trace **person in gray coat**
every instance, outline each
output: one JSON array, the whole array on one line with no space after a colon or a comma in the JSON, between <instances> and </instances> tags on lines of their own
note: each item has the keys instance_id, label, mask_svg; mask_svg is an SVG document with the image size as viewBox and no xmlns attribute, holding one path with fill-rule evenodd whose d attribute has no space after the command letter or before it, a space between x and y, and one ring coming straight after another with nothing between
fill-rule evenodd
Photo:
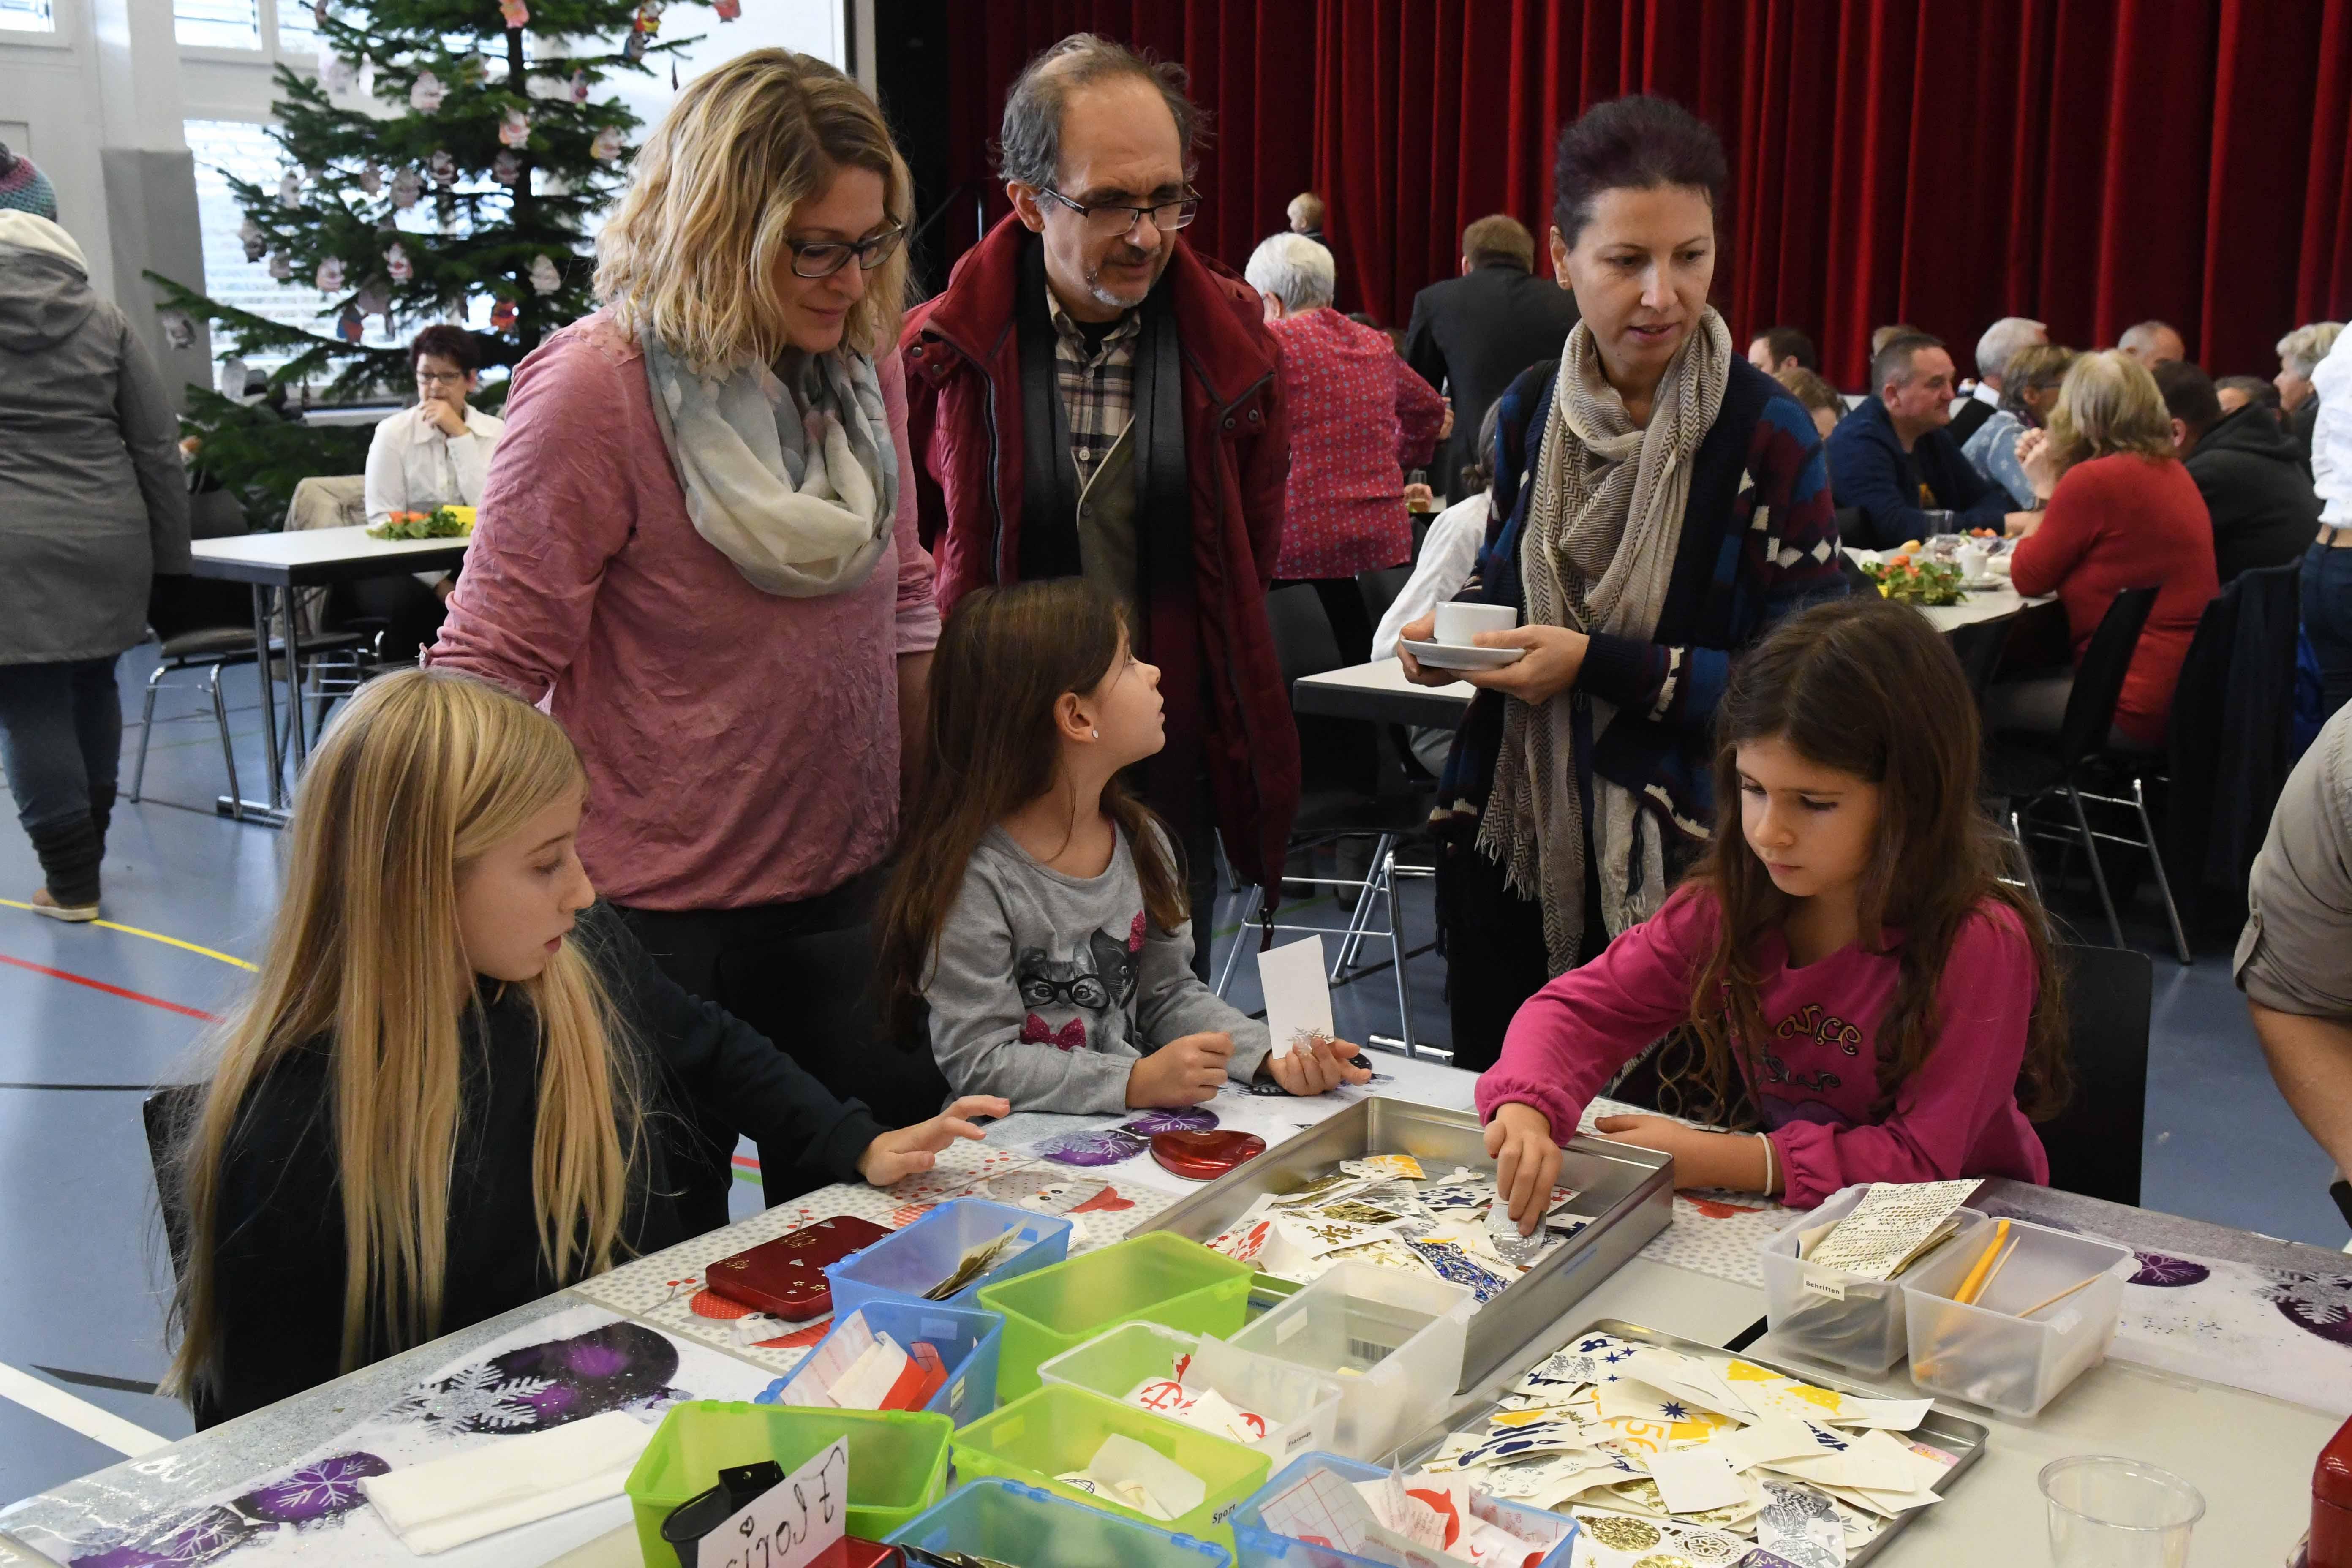
<instances>
[{"instance_id":1,"label":"person in gray coat","mask_svg":"<svg viewBox=\"0 0 2352 1568\"><path fill-rule=\"evenodd\" d=\"M29 900L39 913L74 921L98 918L103 844L115 795L122 718L113 669L120 654L143 638L152 577L190 570L189 514L175 420L155 366L120 308L92 292L83 254L53 217L47 214L0 208L0 762L47 881Z\"/></svg>"}]
</instances>

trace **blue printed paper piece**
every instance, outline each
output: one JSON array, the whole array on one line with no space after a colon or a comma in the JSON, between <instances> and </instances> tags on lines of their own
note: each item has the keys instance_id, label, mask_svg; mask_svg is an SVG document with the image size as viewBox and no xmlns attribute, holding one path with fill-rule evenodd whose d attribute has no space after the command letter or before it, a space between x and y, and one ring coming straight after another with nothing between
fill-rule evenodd
<instances>
[{"instance_id":1,"label":"blue printed paper piece","mask_svg":"<svg viewBox=\"0 0 2352 1568\"><path fill-rule=\"evenodd\" d=\"M1452 1243L1406 1240L1402 1244L1410 1248L1445 1280L1470 1289L1482 1306L1508 1287L1509 1281L1478 1265L1459 1247Z\"/></svg>"}]
</instances>

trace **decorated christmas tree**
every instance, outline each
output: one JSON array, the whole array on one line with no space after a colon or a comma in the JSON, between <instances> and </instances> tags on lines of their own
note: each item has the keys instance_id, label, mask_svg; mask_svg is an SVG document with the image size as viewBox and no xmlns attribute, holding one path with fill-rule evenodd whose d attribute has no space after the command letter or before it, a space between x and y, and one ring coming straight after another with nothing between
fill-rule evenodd
<instances>
[{"instance_id":1,"label":"decorated christmas tree","mask_svg":"<svg viewBox=\"0 0 2352 1568\"><path fill-rule=\"evenodd\" d=\"M250 261L267 257L272 277L315 287L327 300L331 330L317 331L236 309L158 275L167 337L190 333L200 318L243 354L285 356L269 376L273 388L340 400L407 389L405 340L425 324L447 320L473 329L484 369L514 365L546 335L593 308L589 223L624 180L637 117L596 87L616 71L649 72L676 44L657 41L665 0L372 0L340 6L316 0L320 54L316 78L279 66L271 138L284 153L284 170L274 186L227 177L246 220L239 234ZM192 387L187 425L204 439L196 462L253 504L282 503L306 474L359 471L368 432L305 427L261 406ZM395 111L379 116L336 103L353 88ZM504 397L504 379L486 381L479 401L494 406ZM722 21L740 14L740 0L710 0ZM376 344L368 343L370 318L383 319Z\"/></svg>"}]
</instances>

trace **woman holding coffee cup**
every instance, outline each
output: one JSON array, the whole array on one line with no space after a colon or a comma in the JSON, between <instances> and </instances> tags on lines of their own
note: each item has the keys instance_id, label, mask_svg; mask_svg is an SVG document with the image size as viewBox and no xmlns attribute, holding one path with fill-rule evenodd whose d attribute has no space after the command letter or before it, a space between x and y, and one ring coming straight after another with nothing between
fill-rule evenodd
<instances>
[{"instance_id":1,"label":"woman holding coffee cup","mask_svg":"<svg viewBox=\"0 0 2352 1568\"><path fill-rule=\"evenodd\" d=\"M1574 292L1581 319L1555 361L1523 373L1498 405L1495 515L1471 599L1514 612L1514 626L1474 632L1473 646L1524 649L1517 660L1493 669L1454 672L1400 654L1407 678L1430 686L1462 679L1482 689L1459 731L1441 789L1439 915L1448 932L1454 1063L1478 1071L1493 1063L1512 1013L1552 975L1580 963L1654 911L1712 826L1710 721L1733 658L1783 617L1844 592L1826 468L1811 416L1776 381L1748 364L1708 298L1727 167L1717 133L1677 104L1637 96L1601 105L1562 132L1557 154L1552 259L1556 280ZM1405 626L1402 639L1426 641L1439 631L1435 614Z\"/></svg>"}]
</instances>

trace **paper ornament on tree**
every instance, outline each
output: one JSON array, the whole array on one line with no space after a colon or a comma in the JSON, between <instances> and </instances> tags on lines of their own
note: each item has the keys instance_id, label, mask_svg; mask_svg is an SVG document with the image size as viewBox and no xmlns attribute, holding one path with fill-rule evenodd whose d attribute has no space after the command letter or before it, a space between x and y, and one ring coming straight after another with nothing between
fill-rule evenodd
<instances>
[{"instance_id":1,"label":"paper ornament on tree","mask_svg":"<svg viewBox=\"0 0 2352 1568\"><path fill-rule=\"evenodd\" d=\"M446 96L446 89L431 70L421 71L409 91L409 100L413 110L425 113L437 112Z\"/></svg>"},{"instance_id":2,"label":"paper ornament on tree","mask_svg":"<svg viewBox=\"0 0 2352 1568\"><path fill-rule=\"evenodd\" d=\"M240 356L233 355L219 364L217 374L217 386L222 395L234 401L242 402L249 372L247 362Z\"/></svg>"},{"instance_id":3,"label":"paper ornament on tree","mask_svg":"<svg viewBox=\"0 0 2352 1568\"><path fill-rule=\"evenodd\" d=\"M195 332L194 323L186 314L176 310L166 310L159 313L158 320L163 341L167 349L176 352L193 348Z\"/></svg>"},{"instance_id":4,"label":"paper ornament on tree","mask_svg":"<svg viewBox=\"0 0 2352 1568\"><path fill-rule=\"evenodd\" d=\"M321 293L340 292L345 286L345 269L343 262L338 258L330 257L320 262L314 276L315 286Z\"/></svg>"},{"instance_id":5,"label":"paper ornament on tree","mask_svg":"<svg viewBox=\"0 0 2352 1568\"><path fill-rule=\"evenodd\" d=\"M414 274L413 265L403 246L395 242L387 248L384 257L387 273L394 283L404 283L410 281Z\"/></svg>"},{"instance_id":6,"label":"paper ornament on tree","mask_svg":"<svg viewBox=\"0 0 2352 1568\"><path fill-rule=\"evenodd\" d=\"M392 195L395 207L403 209L413 207L423 195L423 180L415 169L403 168L395 172L391 184Z\"/></svg>"},{"instance_id":7,"label":"paper ornament on tree","mask_svg":"<svg viewBox=\"0 0 2352 1568\"><path fill-rule=\"evenodd\" d=\"M453 195L447 192L444 192L436 196L436 214L440 230L445 234L452 234L457 231L458 220L457 201Z\"/></svg>"},{"instance_id":8,"label":"paper ornament on tree","mask_svg":"<svg viewBox=\"0 0 2352 1568\"><path fill-rule=\"evenodd\" d=\"M500 299L494 303L490 315L492 330L503 332L510 330L515 326L518 317L518 307L513 300Z\"/></svg>"},{"instance_id":9,"label":"paper ornament on tree","mask_svg":"<svg viewBox=\"0 0 2352 1568\"><path fill-rule=\"evenodd\" d=\"M282 282L290 280L291 269L289 259L282 253L270 257L268 270L273 279Z\"/></svg>"},{"instance_id":10,"label":"paper ornament on tree","mask_svg":"<svg viewBox=\"0 0 2352 1568\"><path fill-rule=\"evenodd\" d=\"M361 288L352 304L362 315L388 314L391 304L391 294L388 287L382 279L372 279Z\"/></svg>"},{"instance_id":11,"label":"paper ornament on tree","mask_svg":"<svg viewBox=\"0 0 2352 1568\"><path fill-rule=\"evenodd\" d=\"M530 119L523 110L509 108L503 115L499 132L499 141L505 147L519 149L526 144L530 136Z\"/></svg>"},{"instance_id":12,"label":"paper ornament on tree","mask_svg":"<svg viewBox=\"0 0 2352 1568\"><path fill-rule=\"evenodd\" d=\"M584 105L588 100L590 90L590 82L584 69L575 69L570 78L569 90L572 101L576 105Z\"/></svg>"},{"instance_id":13,"label":"paper ornament on tree","mask_svg":"<svg viewBox=\"0 0 2352 1568\"><path fill-rule=\"evenodd\" d=\"M740 0L715 0L714 10L721 22L732 22L740 17L741 11Z\"/></svg>"},{"instance_id":14,"label":"paper ornament on tree","mask_svg":"<svg viewBox=\"0 0 2352 1568\"><path fill-rule=\"evenodd\" d=\"M346 342L358 343L364 336L364 323L361 312L352 305L346 305L338 319L336 328L338 336Z\"/></svg>"},{"instance_id":15,"label":"paper ornament on tree","mask_svg":"<svg viewBox=\"0 0 2352 1568\"><path fill-rule=\"evenodd\" d=\"M446 150L436 150L428 158L427 172L436 184L446 188L454 185L457 175L457 169L453 156Z\"/></svg>"},{"instance_id":16,"label":"paper ornament on tree","mask_svg":"<svg viewBox=\"0 0 2352 1568\"><path fill-rule=\"evenodd\" d=\"M289 168L282 172L278 190L278 200L281 205L292 206L299 203L301 186L301 176L299 170Z\"/></svg>"},{"instance_id":17,"label":"paper ornament on tree","mask_svg":"<svg viewBox=\"0 0 2352 1568\"><path fill-rule=\"evenodd\" d=\"M266 235L249 216L242 224L238 232L247 262L259 261L266 251Z\"/></svg>"},{"instance_id":18,"label":"paper ornament on tree","mask_svg":"<svg viewBox=\"0 0 2352 1568\"><path fill-rule=\"evenodd\" d=\"M516 185L520 180L521 172L520 161L515 153L502 150L495 157L492 167L492 176L497 183L510 187Z\"/></svg>"},{"instance_id":19,"label":"paper ornament on tree","mask_svg":"<svg viewBox=\"0 0 2352 1568\"><path fill-rule=\"evenodd\" d=\"M625 39L623 51L625 59L632 63L641 62L647 47L647 36L643 30L633 28Z\"/></svg>"},{"instance_id":20,"label":"paper ornament on tree","mask_svg":"<svg viewBox=\"0 0 2352 1568\"><path fill-rule=\"evenodd\" d=\"M549 255L541 254L534 258L529 274L530 283L535 291L542 295L552 294L562 287L562 274Z\"/></svg>"},{"instance_id":21,"label":"paper ornament on tree","mask_svg":"<svg viewBox=\"0 0 2352 1568\"><path fill-rule=\"evenodd\" d=\"M324 30L329 21L331 13L330 8L325 0L316 0L313 6L314 21L318 29Z\"/></svg>"},{"instance_id":22,"label":"paper ornament on tree","mask_svg":"<svg viewBox=\"0 0 2352 1568\"><path fill-rule=\"evenodd\" d=\"M335 53L331 47L322 47L318 57L317 68L321 85L331 93L345 92L356 85L358 79L357 65Z\"/></svg>"},{"instance_id":23,"label":"paper ornament on tree","mask_svg":"<svg viewBox=\"0 0 2352 1568\"><path fill-rule=\"evenodd\" d=\"M608 126L599 131L593 140L590 150L593 157L598 161L612 162L619 158L624 149L623 136L619 129Z\"/></svg>"},{"instance_id":24,"label":"paper ornament on tree","mask_svg":"<svg viewBox=\"0 0 2352 1568\"><path fill-rule=\"evenodd\" d=\"M362 167L358 176L360 185L364 195L373 197L381 194L383 183L382 169L376 165L371 163Z\"/></svg>"},{"instance_id":25,"label":"paper ornament on tree","mask_svg":"<svg viewBox=\"0 0 2352 1568\"><path fill-rule=\"evenodd\" d=\"M525 0L500 0L500 10L507 27L510 29L520 29L528 26L530 19L530 12Z\"/></svg>"}]
</instances>

